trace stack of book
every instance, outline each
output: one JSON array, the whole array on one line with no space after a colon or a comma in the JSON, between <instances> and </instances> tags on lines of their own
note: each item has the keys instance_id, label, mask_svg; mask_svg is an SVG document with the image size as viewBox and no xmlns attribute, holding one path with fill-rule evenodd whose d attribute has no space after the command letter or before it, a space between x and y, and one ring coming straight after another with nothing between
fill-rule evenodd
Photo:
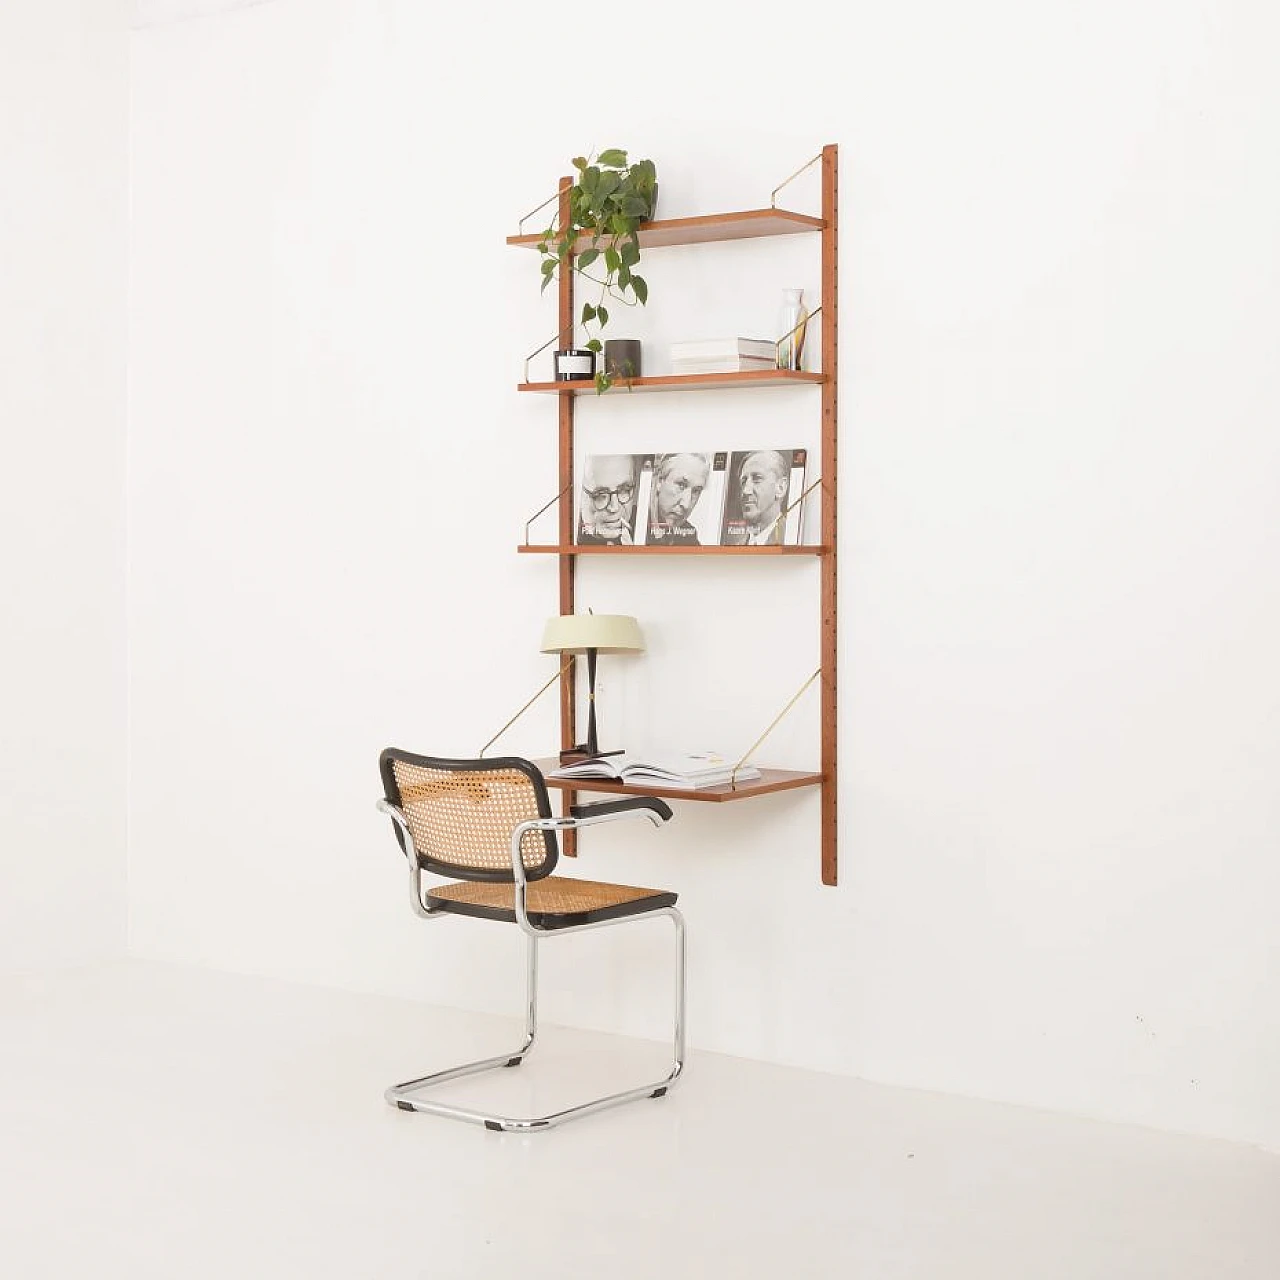
<instances>
[{"instance_id":1,"label":"stack of book","mask_svg":"<svg viewBox=\"0 0 1280 1280\"><path fill-rule=\"evenodd\" d=\"M730 337L672 343L671 356L673 372L678 375L764 370L776 368L777 348L773 340Z\"/></svg>"}]
</instances>

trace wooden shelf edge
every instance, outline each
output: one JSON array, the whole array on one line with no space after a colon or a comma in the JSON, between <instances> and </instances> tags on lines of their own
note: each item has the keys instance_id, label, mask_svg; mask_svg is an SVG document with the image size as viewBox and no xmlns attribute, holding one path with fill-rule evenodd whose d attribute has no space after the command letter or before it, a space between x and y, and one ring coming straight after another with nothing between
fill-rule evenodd
<instances>
[{"instance_id":1,"label":"wooden shelf edge","mask_svg":"<svg viewBox=\"0 0 1280 1280\"><path fill-rule=\"evenodd\" d=\"M661 219L641 224L638 231L641 249L693 244L700 244L820 231L826 229L823 218L778 208L766 208L673 219ZM505 243L518 247L536 249L545 232L541 230L533 233L508 236ZM574 253L579 252L590 243L590 236L583 234L575 244Z\"/></svg>"},{"instance_id":2,"label":"wooden shelf edge","mask_svg":"<svg viewBox=\"0 0 1280 1280\"><path fill-rule=\"evenodd\" d=\"M524 544L517 547L517 551L522 554L640 556L675 556L710 555L751 557L790 556L825 556L831 551L828 546L816 544L773 546L673 546L572 544L568 545L544 544Z\"/></svg>"},{"instance_id":3,"label":"wooden shelf edge","mask_svg":"<svg viewBox=\"0 0 1280 1280\"><path fill-rule=\"evenodd\" d=\"M794 385L823 385L827 378L820 372L785 370L757 370L706 374L660 375L619 381L607 392L597 393L594 382L589 380L573 381L527 382L516 385L519 392L564 395L609 395L632 392L682 391Z\"/></svg>"},{"instance_id":4,"label":"wooden shelf edge","mask_svg":"<svg viewBox=\"0 0 1280 1280\"><path fill-rule=\"evenodd\" d=\"M689 789L655 786L637 786L596 779L561 779L545 776L559 764L554 758L533 761L542 770L548 789L597 792L602 794L655 796L659 798L708 802L729 802L753 798L786 790L822 786L823 775L819 772L761 769L761 777L738 783L735 789L725 785L695 789Z\"/></svg>"}]
</instances>

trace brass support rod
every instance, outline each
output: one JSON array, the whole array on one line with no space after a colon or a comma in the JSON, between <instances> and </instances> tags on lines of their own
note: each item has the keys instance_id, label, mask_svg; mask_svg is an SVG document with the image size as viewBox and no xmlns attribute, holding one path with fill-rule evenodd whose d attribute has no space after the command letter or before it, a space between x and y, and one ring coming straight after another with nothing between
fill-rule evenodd
<instances>
[{"instance_id":1,"label":"brass support rod","mask_svg":"<svg viewBox=\"0 0 1280 1280\"><path fill-rule=\"evenodd\" d=\"M542 203L526 214L519 220L518 229L518 234L523 234L523 228L525 221L544 208L553 201L559 198L559 190L556 193L546 199Z\"/></svg>"},{"instance_id":2,"label":"brass support rod","mask_svg":"<svg viewBox=\"0 0 1280 1280\"><path fill-rule=\"evenodd\" d=\"M819 161L823 159L823 153L820 152L808 161L776 187L771 194L771 207L776 208L776 196L783 188L802 173Z\"/></svg>"},{"instance_id":3,"label":"brass support rod","mask_svg":"<svg viewBox=\"0 0 1280 1280\"><path fill-rule=\"evenodd\" d=\"M567 326L556 333L539 347L525 358L524 365L524 382L530 382L529 365L531 360L554 343L558 341L567 333L571 333L577 325L571 321Z\"/></svg>"},{"instance_id":4,"label":"brass support rod","mask_svg":"<svg viewBox=\"0 0 1280 1280\"><path fill-rule=\"evenodd\" d=\"M734 766L731 775L730 783L731 789L736 789L736 773L747 761L752 754L785 716L800 697L821 674L821 666L810 676L766 729Z\"/></svg>"},{"instance_id":5,"label":"brass support rod","mask_svg":"<svg viewBox=\"0 0 1280 1280\"><path fill-rule=\"evenodd\" d=\"M570 489L571 485L567 484L557 494L529 518L525 525L525 531L524 546L530 546L530 528L533 522L564 496Z\"/></svg>"},{"instance_id":6,"label":"brass support rod","mask_svg":"<svg viewBox=\"0 0 1280 1280\"><path fill-rule=\"evenodd\" d=\"M795 499L783 508L770 524L769 529L770 534L789 511L799 504L816 488L823 482L820 476L811 484Z\"/></svg>"},{"instance_id":7,"label":"brass support rod","mask_svg":"<svg viewBox=\"0 0 1280 1280\"><path fill-rule=\"evenodd\" d=\"M486 750L514 724L535 701L558 679L564 674L571 664L572 658L566 660L556 672L547 681L484 745L478 753L478 758L483 758Z\"/></svg>"}]
</instances>

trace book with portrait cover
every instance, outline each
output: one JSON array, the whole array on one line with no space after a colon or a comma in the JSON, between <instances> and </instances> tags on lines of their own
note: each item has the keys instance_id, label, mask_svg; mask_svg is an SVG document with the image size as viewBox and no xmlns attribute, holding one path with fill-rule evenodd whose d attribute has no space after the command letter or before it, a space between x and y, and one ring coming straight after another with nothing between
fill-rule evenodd
<instances>
[{"instance_id":1,"label":"book with portrait cover","mask_svg":"<svg viewBox=\"0 0 1280 1280\"><path fill-rule=\"evenodd\" d=\"M587 456L584 462L579 488L574 542L580 545L632 545L643 540L644 520L637 515L648 510L650 487L652 483L652 454L597 454Z\"/></svg>"},{"instance_id":2,"label":"book with portrait cover","mask_svg":"<svg viewBox=\"0 0 1280 1280\"><path fill-rule=\"evenodd\" d=\"M722 545L800 545L802 538L802 505L798 500L803 492L807 457L806 448L790 449L760 449L732 452L729 457L720 541Z\"/></svg>"},{"instance_id":3,"label":"book with portrait cover","mask_svg":"<svg viewBox=\"0 0 1280 1280\"><path fill-rule=\"evenodd\" d=\"M713 546L719 543L727 454L723 452L674 452L652 455L644 540L646 545L685 546Z\"/></svg>"}]
</instances>

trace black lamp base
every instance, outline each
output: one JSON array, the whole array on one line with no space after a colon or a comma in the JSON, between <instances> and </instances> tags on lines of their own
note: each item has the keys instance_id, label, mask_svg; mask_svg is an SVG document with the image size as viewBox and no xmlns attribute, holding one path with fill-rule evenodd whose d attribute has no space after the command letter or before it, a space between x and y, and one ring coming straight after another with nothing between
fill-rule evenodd
<instances>
[{"instance_id":1,"label":"black lamp base","mask_svg":"<svg viewBox=\"0 0 1280 1280\"><path fill-rule=\"evenodd\" d=\"M559 759L561 764L576 763L591 759L624 754L624 749L616 749L608 751L589 750L586 744L579 744L573 747L559 751Z\"/></svg>"}]
</instances>

